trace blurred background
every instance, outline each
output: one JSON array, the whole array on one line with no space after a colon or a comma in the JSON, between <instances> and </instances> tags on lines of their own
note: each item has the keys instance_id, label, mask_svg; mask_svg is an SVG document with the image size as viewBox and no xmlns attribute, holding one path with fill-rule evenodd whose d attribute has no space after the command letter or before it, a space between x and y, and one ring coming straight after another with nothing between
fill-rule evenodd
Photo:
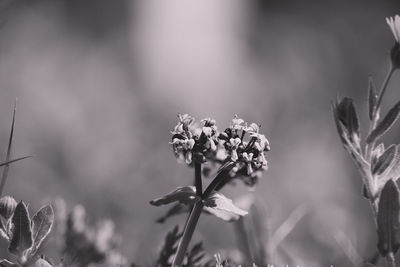
<instances>
[{"instance_id":1,"label":"blurred background","mask_svg":"<svg viewBox=\"0 0 400 267\"><path fill-rule=\"evenodd\" d=\"M399 1L323 1L205 0L199 1L113 0L2 0L0 6L0 152L5 158L14 100L19 98L13 156L35 156L11 166L5 193L29 203L32 211L56 197L63 197L70 209L77 204L84 204L92 221L103 218L112 218L122 239L120 249L128 258L140 264L151 263L166 232L178 223L183 224L185 216L172 218L164 225L153 223L168 207L150 207L149 201L193 180L193 170L178 164L168 143L179 113L189 113L197 119L213 117L221 130L228 125L235 113L247 121L261 124L261 131L269 138L272 150L269 154L270 169L264 174L255 192L259 203L266 208L271 229L276 229L297 206L307 204L309 212L283 242L302 266L349 266L349 262L334 233L343 232L362 257L368 258L375 253L376 235L368 202L361 197L361 180L350 158L342 147L333 122L330 104L337 95L354 97L362 121L367 123L366 100L368 74L372 74L379 86L388 68L388 53L395 41L384 18L400 12ZM193 240L202 240L210 253L236 248L233 227L213 217L203 216ZM395 73L383 104L388 109L399 96L400 73ZM227 196L235 198L248 193L242 184L226 189ZM384 142L399 142L399 126Z\"/></svg>"}]
</instances>

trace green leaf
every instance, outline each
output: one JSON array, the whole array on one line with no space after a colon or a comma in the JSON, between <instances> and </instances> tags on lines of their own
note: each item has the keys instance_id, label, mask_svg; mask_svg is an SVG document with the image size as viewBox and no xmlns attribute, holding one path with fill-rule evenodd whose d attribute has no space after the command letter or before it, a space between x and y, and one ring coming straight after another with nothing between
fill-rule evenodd
<instances>
[{"instance_id":1,"label":"green leaf","mask_svg":"<svg viewBox=\"0 0 400 267\"><path fill-rule=\"evenodd\" d=\"M400 109L400 102L398 102L395 106L390 109L388 113L384 118L370 134L367 138L366 142L369 144L373 142L380 137L386 133L393 125L398 118L399 117Z\"/></svg>"},{"instance_id":2,"label":"green leaf","mask_svg":"<svg viewBox=\"0 0 400 267\"><path fill-rule=\"evenodd\" d=\"M210 196L203 200L204 205L204 209L214 215L226 221L233 221L238 219L242 216L246 215L248 212L243 210L239 208L233 204L232 200L226 197L222 194L217 192L212 192Z\"/></svg>"},{"instance_id":3,"label":"green leaf","mask_svg":"<svg viewBox=\"0 0 400 267\"><path fill-rule=\"evenodd\" d=\"M8 247L10 253L18 255L23 253L23 252L31 247L33 243L31 227L30 223L29 214L26 206L21 200L18 204L14 212L12 219L12 223L14 226L12 232L12 237L10 242L9 249Z\"/></svg>"},{"instance_id":4,"label":"green leaf","mask_svg":"<svg viewBox=\"0 0 400 267\"><path fill-rule=\"evenodd\" d=\"M173 191L162 197L153 200L149 203L155 206L165 205L173 202L177 202L184 204L192 204L200 200L200 199L196 194L196 190L194 186L187 186L183 187L179 187Z\"/></svg>"},{"instance_id":5,"label":"green leaf","mask_svg":"<svg viewBox=\"0 0 400 267\"><path fill-rule=\"evenodd\" d=\"M372 122L376 106L377 100L376 87L373 79L372 76L369 76L368 89L368 98L369 116L369 117Z\"/></svg>"},{"instance_id":6,"label":"green leaf","mask_svg":"<svg viewBox=\"0 0 400 267\"><path fill-rule=\"evenodd\" d=\"M386 256L390 252L396 253L400 245L400 224L399 213L400 209L399 190L397 185L391 178L384 186L380 196L379 203L377 220L377 224L378 242L377 247L382 256Z\"/></svg>"},{"instance_id":7,"label":"green leaf","mask_svg":"<svg viewBox=\"0 0 400 267\"><path fill-rule=\"evenodd\" d=\"M376 175L380 175L381 174L388 169L389 165L390 167L394 159L397 154L397 146L395 145L391 145L390 147L386 149L382 155L377 159L376 163L371 166L372 172L372 174Z\"/></svg>"},{"instance_id":8,"label":"green leaf","mask_svg":"<svg viewBox=\"0 0 400 267\"><path fill-rule=\"evenodd\" d=\"M33 234L33 241L34 241L33 245L32 254L34 254L39 248L43 241L47 236L50 233L52 225L54 221L54 213L52 207L49 205L47 205L43 207L34 215L32 220L33 224L32 230Z\"/></svg>"}]
</instances>

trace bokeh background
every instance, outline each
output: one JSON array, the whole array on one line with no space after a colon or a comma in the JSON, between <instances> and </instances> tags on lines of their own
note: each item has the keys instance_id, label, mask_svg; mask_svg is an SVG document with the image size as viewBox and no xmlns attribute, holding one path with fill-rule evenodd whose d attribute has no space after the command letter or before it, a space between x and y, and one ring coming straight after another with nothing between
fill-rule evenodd
<instances>
[{"instance_id":1,"label":"bokeh background","mask_svg":"<svg viewBox=\"0 0 400 267\"><path fill-rule=\"evenodd\" d=\"M79 203L84 205L93 221L102 218L112 218L122 239L120 249L129 259L141 264L150 263L155 256L165 233L176 224L184 222L185 216L173 218L162 226L153 222L168 208L150 206L148 201L175 188L192 182L193 170L177 163L169 145L170 133L177 120L177 113L189 113L198 119L209 117L216 119L220 128L227 126L235 113L249 122L257 122L270 141L272 150L269 154L270 169L264 175L255 192L259 203L266 208L270 225L275 230L296 207L305 203L310 210L285 240L285 244L304 266L346 266L350 264L334 233L342 232L364 258L368 258L375 253L376 236L369 206L361 196L360 178L350 158L341 146L332 118L330 103L337 95L354 97L362 121L367 122L366 104L367 76L371 73L380 85L388 67L388 52L395 41L384 19L400 12L400 3L396 1L323 1L205 0L199 1L113 0L10 0L1 2L0 25L0 154L5 156L14 100L19 98L13 156L34 155L31 159L12 165L5 193L30 203L30 210L36 210L42 203L61 196L70 208ZM194 240L203 240L208 252L213 253L237 248L232 226L215 218L202 217ZM399 97L400 73L395 74L383 104L389 108ZM248 193L246 187L239 185L225 190L232 199ZM386 140L387 144L400 141L398 126Z\"/></svg>"}]
</instances>

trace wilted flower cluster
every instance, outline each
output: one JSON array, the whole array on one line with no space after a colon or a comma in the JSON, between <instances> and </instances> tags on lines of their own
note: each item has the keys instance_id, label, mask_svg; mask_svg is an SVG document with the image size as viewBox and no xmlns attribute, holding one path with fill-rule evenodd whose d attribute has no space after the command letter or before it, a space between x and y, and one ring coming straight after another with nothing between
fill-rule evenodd
<instances>
[{"instance_id":1,"label":"wilted flower cluster","mask_svg":"<svg viewBox=\"0 0 400 267\"><path fill-rule=\"evenodd\" d=\"M194 160L200 163L219 164L223 164L227 162L235 162L237 163L230 173L232 178L243 177L246 184L253 185L257 180L261 172L267 168L267 162L265 152L270 150L269 142L265 136L259 132L259 125L254 123L248 124L242 119L235 115L230 126L222 132L218 131L215 120L209 118L201 120L201 125L196 124L194 118L187 114L179 114L179 121L172 132L172 145L174 153L180 162L184 162L191 166Z\"/></svg>"}]
</instances>

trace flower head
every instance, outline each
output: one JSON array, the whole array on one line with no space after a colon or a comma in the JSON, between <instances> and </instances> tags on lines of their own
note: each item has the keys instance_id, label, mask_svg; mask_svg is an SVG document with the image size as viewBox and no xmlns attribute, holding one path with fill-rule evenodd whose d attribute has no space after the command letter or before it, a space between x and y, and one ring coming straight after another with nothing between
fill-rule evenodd
<instances>
[{"instance_id":1,"label":"flower head","mask_svg":"<svg viewBox=\"0 0 400 267\"><path fill-rule=\"evenodd\" d=\"M399 45L400 39L400 16L396 15L393 19L393 17L386 18L387 23L389 26L394 36L395 40L395 44L391 50L390 54L392 65L395 68L400 68L400 43Z\"/></svg>"},{"instance_id":2,"label":"flower head","mask_svg":"<svg viewBox=\"0 0 400 267\"><path fill-rule=\"evenodd\" d=\"M390 17L386 18L386 21L390 28L392 32L397 43L399 43L400 39L400 16L398 15L397 15L393 18L394 17Z\"/></svg>"},{"instance_id":3,"label":"flower head","mask_svg":"<svg viewBox=\"0 0 400 267\"><path fill-rule=\"evenodd\" d=\"M208 118L201 120L203 127L195 123L195 119L191 116L187 114L178 114L179 121L171 133L173 134L171 143L175 155L180 162L184 162L190 166L194 160L202 163L206 162L210 155L217 150L218 139L217 138L218 134L215 120Z\"/></svg>"},{"instance_id":4,"label":"flower head","mask_svg":"<svg viewBox=\"0 0 400 267\"><path fill-rule=\"evenodd\" d=\"M262 171L266 169L267 163L265 152L270 150L269 142L265 136L259 133L260 127L258 124L254 123L249 124L235 115L232 121L231 126L222 133L220 133L219 138L223 143L227 156L226 161L231 161L236 162L236 166L231 170L230 174L232 178L240 178L248 185L253 186L257 181Z\"/></svg>"}]
</instances>

